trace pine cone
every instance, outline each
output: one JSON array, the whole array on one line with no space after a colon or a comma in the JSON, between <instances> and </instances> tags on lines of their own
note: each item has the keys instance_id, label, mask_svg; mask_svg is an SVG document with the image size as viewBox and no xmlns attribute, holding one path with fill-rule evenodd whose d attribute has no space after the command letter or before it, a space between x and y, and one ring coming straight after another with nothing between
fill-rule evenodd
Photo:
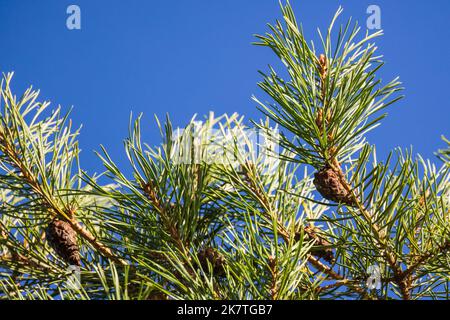
<instances>
[{"instance_id":1,"label":"pine cone","mask_svg":"<svg viewBox=\"0 0 450 320\"><path fill-rule=\"evenodd\" d=\"M319 258L322 258L329 263L334 263L335 259L334 254L332 248L315 248L315 246L328 247L332 244L322 237L316 234L316 229L312 226L305 226L304 229L304 239L307 241L315 240L314 248L311 248L311 254ZM296 232L294 240L298 241L300 237L300 232Z\"/></svg>"},{"instance_id":2,"label":"pine cone","mask_svg":"<svg viewBox=\"0 0 450 320\"><path fill-rule=\"evenodd\" d=\"M57 219L53 219L47 227L45 231L47 241L50 245L61 258L68 264L73 265L80 266L81 264L79 249L77 242L77 235L68 222Z\"/></svg>"},{"instance_id":3,"label":"pine cone","mask_svg":"<svg viewBox=\"0 0 450 320\"><path fill-rule=\"evenodd\" d=\"M225 275L225 271L224 266L226 262L225 261L224 257L218 252L214 249L210 247L207 247L207 248L200 250L198 254L198 258L201 266L204 271L208 270L208 262L212 265L214 274L221 276Z\"/></svg>"},{"instance_id":4,"label":"pine cone","mask_svg":"<svg viewBox=\"0 0 450 320\"><path fill-rule=\"evenodd\" d=\"M341 182L337 173L333 169L326 167L315 173L313 182L317 190L324 198L334 202L345 204L349 206L357 206L354 200L351 196L349 192L345 189Z\"/></svg>"}]
</instances>

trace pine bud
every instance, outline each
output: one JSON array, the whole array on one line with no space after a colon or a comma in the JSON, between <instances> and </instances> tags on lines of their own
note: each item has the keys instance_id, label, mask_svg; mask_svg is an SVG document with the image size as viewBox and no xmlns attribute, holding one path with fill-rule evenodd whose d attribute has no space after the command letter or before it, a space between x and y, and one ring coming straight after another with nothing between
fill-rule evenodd
<instances>
[{"instance_id":1,"label":"pine bud","mask_svg":"<svg viewBox=\"0 0 450 320\"><path fill-rule=\"evenodd\" d=\"M320 74L321 78L324 79L326 77L327 73L327 60L325 55L324 54L320 54L318 62L319 62Z\"/></svg>"},{"instance_id":2,"label":"pine bud","mask_svg":"<svg viewBox=\"0 0 450 320\"><path fill-rule=\"evenodd\" d=\"M320 107L317 111L317 115L315 120L316 124L319 129L320 132L322 132L323 128L323 120L324 122L323 115L323 109L321 108Z\"/></svg>"},{"instance_id":3,"label":"pine bud","mask_svg":"<svg viewBox=\"0 0 450 320\"><path fill-rule=\"evenodd\" d=\"M313 182L317 190L324 198L334 202L345 204L349 206L356 206L355 202L351 195L343 185L340 180L338 175L332 168L326 167L315 173Z\"/></svg>"},{"instance_id":4,"label":"pine bud","mask_svg":"<svg viewBox=\"0 0 450 320\"><path fill-rule=\"evenodd\" d=\"M225 275L225 271L224 267L226 262L225 261L224 257L218 252L214 249L210 247L207 247L207 248L200 250L198 254L198 258L201 266L204 271L208 270L208 262L212 265L213 271L215 275L221 276Z\"/></svg>"},{"instance_id":5,"label":"pine bud","mask_svg":"<svg viewBox=\"0 0 450 320\"><path fill-rule=\"evenodd\" d=\"M80 266L81 264L79 249L77 242L77 235L68 222L57 219L53 219L49 224L45 230L46 238L49 244L62 259L68 264L73 265Z\"/></svg>"},{"instance_id":6,"label":"pine bud","mask_svg":"<svg viewBox=\"0 0 450 320\"><path fill-rule=\"evenodd\" d=\"M319 64L322 66L326 66L326 58L324 54L320 54L319 59Z\"/></svg>"}]
</instances>

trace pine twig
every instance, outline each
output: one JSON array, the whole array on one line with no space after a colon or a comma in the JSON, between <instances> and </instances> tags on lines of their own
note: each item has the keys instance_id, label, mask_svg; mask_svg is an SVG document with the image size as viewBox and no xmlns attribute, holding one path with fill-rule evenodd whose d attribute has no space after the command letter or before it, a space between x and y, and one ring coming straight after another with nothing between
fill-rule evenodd
<instances>
[{"instance_id":1,"label":"pine twig","mask_svg":"<svg viewBox=\"0 0 450 320\"><path fill-rule=\"evenodd\" d=\"M21 159L19 154L16 149L8 140L3 130L0 130L0 147L5 155L9 158L11 165L17 169L20 172L25 183L29 185L35 194L37 194L42 201L43 206L49 209L50 214L55 218L58 217L62 218L68 221L72 227L80 236L86 240L97 250L104 256L119 264L123 265L127 264L127 262L115 256L111 250L111 249L101 243L86 229L79 224L75 218L75 213L72 211L63 209L58 205L54 198L46 193L43 189L39 181L32 173Z\"/></svg>"}]
</instances>

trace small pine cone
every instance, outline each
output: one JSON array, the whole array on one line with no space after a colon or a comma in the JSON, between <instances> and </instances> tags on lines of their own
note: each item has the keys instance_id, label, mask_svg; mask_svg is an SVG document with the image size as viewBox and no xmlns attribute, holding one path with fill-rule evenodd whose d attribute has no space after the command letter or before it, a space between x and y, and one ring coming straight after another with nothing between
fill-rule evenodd
<instances>
[{"instance_id":1,"label":"small pine cone","mask_svg":"<svg viewBox=\"0 0 450 320\"><path fill-rule=\"evenodd\" d=\"M45 232L47 241L50 245L61 258L67 263L71 265L81 266L81 263L79 249L77 242L77 235L68 222L61 220L57 219L53 219L46 228Z\"/></svg>"},{"instance_id":2,"label":"small pine cone","mask_svg":"<svg viewBox=\"0 0 450 320\"><path fill-rule=\"evenodd\" d=\"M349 193L344 187L341 182L337 173L333 169L326 167L315 173L313 182L317 190L325 199L350 206L357 206L353 199Z\"/></svg>"},{"instance_id":3,"label":"small pine cone","mask_svg":"<svg viewBox=\"0 0 450 320\"><path fill-rule=\"evenodd\" d=\"M304 229L304 240L309 241L314 240L315 242L314 246L311 250L311 254L319 258L322 258L329 263L334 263L335 259L333 251L329 246L332 244L322 237L318 235L315 230L317 229L312 226L305 226ZM296 232L294 240L298 241L300 237L300 232ZM318 248L315 246L320 246L325 248Z\"/></svg>"},{"instance_id":4,"label":"small pine cone","mask_svg":"<svg viewBox=\"0 0 450 320\"><path fill-rule=\"evenodd\" d=\"M198 254L198 258L201 266L204 271L208 270L208 262L212 265L213 271L215 275L221 276L225 275L225 271L224 267L226 262L225 261L224 257L218 252L214 249L210 247L207 247L207 248L200 250Z\"/></svg>"},{"instance_id":5,"label":"small pine cone","mask_svg":"<svg viewBox=\"0 0 450 320\"><path fill-rule=\"evenodd\" d=\"M305 228L305 232L307 236L307 239L310 240L314 239L316 241L316 245L324 247L325 248L318 249L314 249L313 247L312 254L320 258L322 258L326 261L330 263L334 263L335 259L333 251L329 246L332 244L322 237L318 235L317 236L316 229L312 226L306 226Z\"/></svg>"},{"instance_id":6,"label":"small pine cone","mask_svg":"<svg viewBox=\"0 0 450 320\"><path fill-rule=\"evenodd\" d=\"M323 129L323 109L321 108L317 110L317 113L315 121L317 126L321 132Z\"/></svg>"}]
</instances>

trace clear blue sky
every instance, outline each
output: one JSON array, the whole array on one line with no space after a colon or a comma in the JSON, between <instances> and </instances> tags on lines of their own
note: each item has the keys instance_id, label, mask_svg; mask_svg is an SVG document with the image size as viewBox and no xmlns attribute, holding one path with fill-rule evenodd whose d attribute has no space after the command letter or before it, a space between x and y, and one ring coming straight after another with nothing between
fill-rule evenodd
<instances>
[{"instance_id":1,"label":"clear blue sky","mask_svg":"<svg viewBox=\"0 0 450 320\"><path fill-rule=\"evenodd\" d=\"M260 78L257 71L277 61L268 49L252 46L253 34L266 32L266 23L281 17L277 0L199 0L181 1L132 0L124 1L88 0L0 0L0 71L16 71L14 82L17 94L30 84L41 89L42 97L67 108L74 106L72 117L75 123L84 125L80 139L83 166L90 171L102 171L101 163L91 152L103 143L118 162L125 163L122 140L126 136L130 111L137 113L144 112L144 128L146 141L154 145L160 141L152 114L163 117L167 111L176 125L185 125L194 113L202 115L213 109L216 114L238 112L256 120L260 115L250 98L252 94L265 98L256 85ZM370 3L380 5L385 36L377 42L388 63L379 76L387 81L399 74L404 84L406 98L389 109L389 116L377 130L370 134L369 141L376 144L381 156L396 146L408 147L413 144L415 151L429 158L442 145L440 134L450 137L450 105L449 100L450 68L450 0L423 1L389 0L366 1L330 0L292 0L298 18L303 24L309 37L316 38L316 27L325 28L340 4L344 7L344 18L353 17L364 25L367 18L366 9ZM82 29L71 31L66 28L66 9L72 3L81 7Z\"/></svg>"}]
</instances>

